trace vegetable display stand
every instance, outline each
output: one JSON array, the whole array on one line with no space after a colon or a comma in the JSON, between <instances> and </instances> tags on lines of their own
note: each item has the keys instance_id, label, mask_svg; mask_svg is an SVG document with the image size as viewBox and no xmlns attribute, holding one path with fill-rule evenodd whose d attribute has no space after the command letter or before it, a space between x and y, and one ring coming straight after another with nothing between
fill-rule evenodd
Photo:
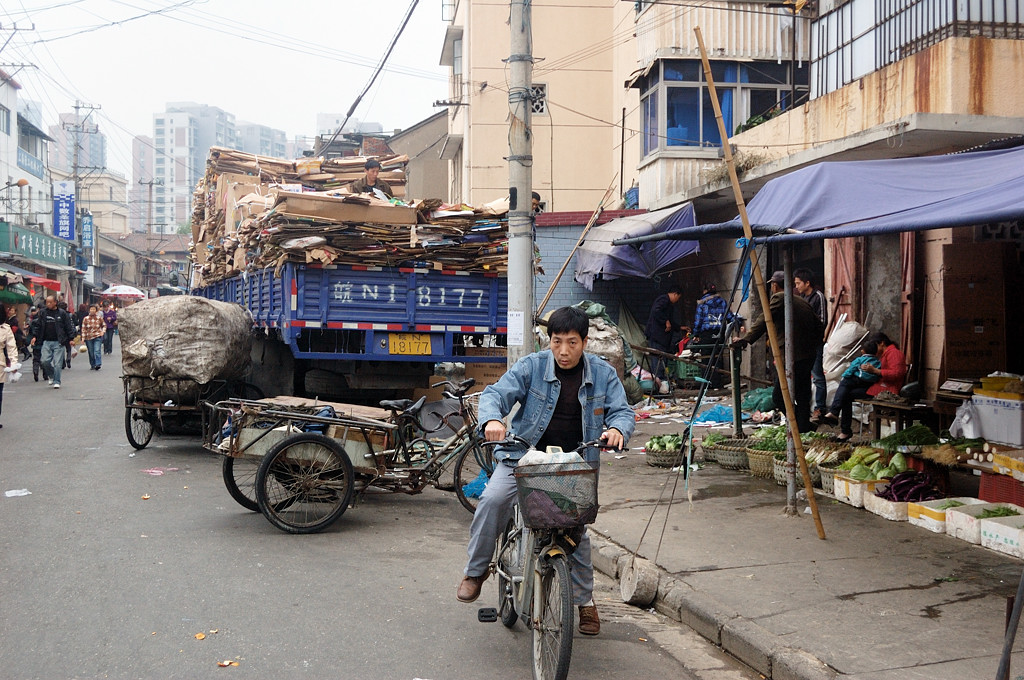
<instances>
[{"instance_id":1,"label":"vegetable display stand","mask_svg":"<svg viewBox=\"0 0 1024 680\"><path fill-rule=\"evenodd\" d=\"M749 441L748 439L727 439L718 443L716 455L717 461L721 467L728 469L740 470L747 469L749 465L746 450L746 446Z\"/></svg>"},{"instance_id":2,"label":"vegetable display stand","mask_svg":"<svg viewBox=\"0 0 1024 680\"><path fill-rule=\"evenodd\" d=\"M1024 558L1024 515L1016 516L981 519L980 525L981 546L1019 558Z\"/></svg>"},{"instance_id":3,"label":"vegetable display stand","mask_svg":"<svg viewBox=\"0 0 1024 680\"><path fill-rule=\"evenodd\" d=\"M855 480L843 474L836 473L834 477L834 494L837 500L859 508L864 506L864 500L865 494L874 494L878 485L883 482L880 480L865 480L861 481Z\"/></svg>"},{"instance_id":4,"label":"vegetable display stand","mask_svg":"<svg viewBox=\"0 0 1024 680\"><path fill-rule=\"evenodd\" d=\"M878 496L877 494L889 487L888 480L884 480L877 485L875 493L864 494L864 508L870 512L892 521L908 521L908 502L902 502L892 501Z\"/></svg>"},{"instance_id":5,"label":"vegetable display stand","mask_svg":"<svg viewBox=\"0 0 1024 680\"><path fill-rule=\"evenodd\" d=\"M773 457L775 452L755 449L747 447L746 451L749 467L752 477L769 478L773 475Z\"/></svg>"},{"instance_id":6,"label":"vegetable display stand","mask_svg":"<svg viewBox=\"0 0 1024 680\"><path fill-rule=\"evenodd\" d=\"M959 507L980 504L984 501L970 497L957 497L930 501L912 502L908 503L908 520L913 525L921 527L934 533L946 533L946 518L947 510L953 507Z\"/></svg>"},{"instance_id":7,"label":"vegetable display stand","mask_svg":"<svg viewBox=\"0 0 1024 680\"><path fill-rule=\"evenodd\" d=\"M983 504L969 505L948 509L946 513L946 534L977 545L981 543L981 520L979 516L989 510L1000 508L1010 508L1020 514L1024 514L1024 508L1008 503L981 503Z\"/></svg>"},{"instance_id":8,"label":"vegetable display stand","mask_svg":"<svg viewBox=\"0 0 1024 680\"><path fill-rule=\"evenodd\" d=\"M655 467L670 468L682 465L685 461L685 451L681 449L673 450L648 450L645 454L645 458L648 465Z\"/></svg>"}]
</instances>

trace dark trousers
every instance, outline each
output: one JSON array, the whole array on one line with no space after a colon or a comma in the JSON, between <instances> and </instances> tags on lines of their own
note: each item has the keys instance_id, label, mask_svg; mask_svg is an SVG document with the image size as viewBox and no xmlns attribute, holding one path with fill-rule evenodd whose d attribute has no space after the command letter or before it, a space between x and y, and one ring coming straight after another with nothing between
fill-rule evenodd
<instances>
[{"instance_id":1,"label":"dark trousers","mask_svg":"<svg viewBox=\"0 0 1024 680\"><path fill-rule=\"evenodd\" d=\"M814 356L808 359L798 360L794 363L794 381L792 398L796 415L797 426L801 433L814 430L810 422L811 406L811 371L814 361ZM772 397L774 407L784 413L785 406L780 385L776 371L774 387Z\"/></svg>"},{"instance_id":2,"label":"dark trousers","mask_svg":"<svg viewBox=\"0 0 1024 680\"><path fill-rule=\"evenodd\" d=\"M32 346L32 359L34 380L38 381L40 370L42 371L43 380L49 380L49 375L41 361L41 353L42 351L41 342Z\"/></svg>"},{"instance_id":3,"label":"dark trousers","mask_svg":"<svg viewBox=\"0 0 1024 680\"><path fill-rule=\"evenodd\" d=\"M103 350L104 354L112 354L113 337L116 329L111 328L107 328L105 332L103 339Z\"/></svg>"},{"instance_id":4,"label":"dark trousers","mask_svg":"<svg viewBox=\"0 0 1024 680\"><path fill-rule=\"evenodd\" d=\"M826 410L827 388L826 379L823 370L823 346L818 349L812 369L812 379L815 390L814 408L822 411Z\"/></svg>"},{"instance_id":5,"label":"dark trousers","mask_svg":"<svg viewBox=\"0 0 1024 680\"><path fill-rule=\"evenodd\" d=\"M847 436L852 436L852 401L866 397L868 389L872 383L868 383L858 378L851 376L841 380L833 399L833 402L829 410L833 414L838 415L840 419L840 431Z\"/></svg>"},{"instance_id":6,"label":"dark trousers","mask_svg":"<svg viewBox=\"0 0 1024 680\"><path fill-rule=\"evenodd\" d=\"M2 413L3 391L5 383L0 382L0 414L3 414Z\"/></svg>"},{"instance_id":7,"label":"dark trousers","mask_svg":"<svg viewBox=\"0 0 1024 680\"><path fill-rule=\"evenodd\" d=\"M649 355L650 370L653 376L661 380L668 379L664 370L665 360L659 356ZM669 347L648 338L648 347L666 353L671 353Z\"/></svg>"}]
</instances>

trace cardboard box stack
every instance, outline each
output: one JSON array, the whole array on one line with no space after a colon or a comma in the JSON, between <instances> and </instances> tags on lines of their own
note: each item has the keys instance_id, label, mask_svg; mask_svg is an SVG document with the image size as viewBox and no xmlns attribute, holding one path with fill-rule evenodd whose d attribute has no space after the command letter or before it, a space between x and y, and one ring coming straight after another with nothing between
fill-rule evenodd
<instances>
[{"instance_id":1,"label":"cardboard box stack","mask_svg":"<svg viewBox=\"0 0 1024 680\"><path fill-rule=\"evenodd\" d=\"M205 175L196 188L193 203L193 258L197 265L195 285L201 286L250 270L282 266L285 262L379 266L400 266L482 272L507 272L507 201L499 201L477 208L445 205L437 198L408 203L347 192L346 185L362 176L365 158L283 160L259 156L214 146L210 152ZM378 157L384 171L379 175L403 196L405 156Z\"/></svg>"}]
</instances>

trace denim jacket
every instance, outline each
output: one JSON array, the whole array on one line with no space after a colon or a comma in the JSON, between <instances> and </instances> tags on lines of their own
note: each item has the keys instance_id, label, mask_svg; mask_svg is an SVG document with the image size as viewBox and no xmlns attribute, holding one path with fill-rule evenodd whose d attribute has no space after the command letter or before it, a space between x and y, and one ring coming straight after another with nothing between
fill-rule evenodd
<instances>
[{"instance_id":1,"label":"denim jacket","mask_svg":"<svg viewBox=\"0 0 1024 680\"><path fill-rule=\"evenodd\" d=\"M547 428L558 400L561 384L555 374L555 362L550 350L544 350L524 357L514 364L497 383L486 387L479 400L478 418L481 428L492 420L502 420L518 402L521 406L512 419L510 431L535 446ZM635 416L626 399L624 389L614 369L603 359L595 355L583 353L584 373L579 395L583 413L583 433L587 441L595 440L608 428L616 428L627 441L635 428ZM526 451L500 448L495 451L495 460L517 461ZM599 451L589 448L583 456L590 462L599 460Z\"/></svg>"}]
</instances>

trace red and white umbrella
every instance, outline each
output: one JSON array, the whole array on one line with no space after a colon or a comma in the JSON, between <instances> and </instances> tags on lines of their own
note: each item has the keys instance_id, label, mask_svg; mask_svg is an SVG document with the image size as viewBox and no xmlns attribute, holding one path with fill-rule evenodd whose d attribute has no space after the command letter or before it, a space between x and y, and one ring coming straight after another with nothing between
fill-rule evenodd
<instances>
[{"instance_id":1,"label":"red and white umbrella","mask_svg":"<svg viewBox=\"0 0 1024 680\"><path fill-rule=\"evenodd\" d=\"M128 298L135 299L145 299L149 296L138 288L127 285L113 285L99 294L108 297Z\"/></svg>"}]
</instances>

